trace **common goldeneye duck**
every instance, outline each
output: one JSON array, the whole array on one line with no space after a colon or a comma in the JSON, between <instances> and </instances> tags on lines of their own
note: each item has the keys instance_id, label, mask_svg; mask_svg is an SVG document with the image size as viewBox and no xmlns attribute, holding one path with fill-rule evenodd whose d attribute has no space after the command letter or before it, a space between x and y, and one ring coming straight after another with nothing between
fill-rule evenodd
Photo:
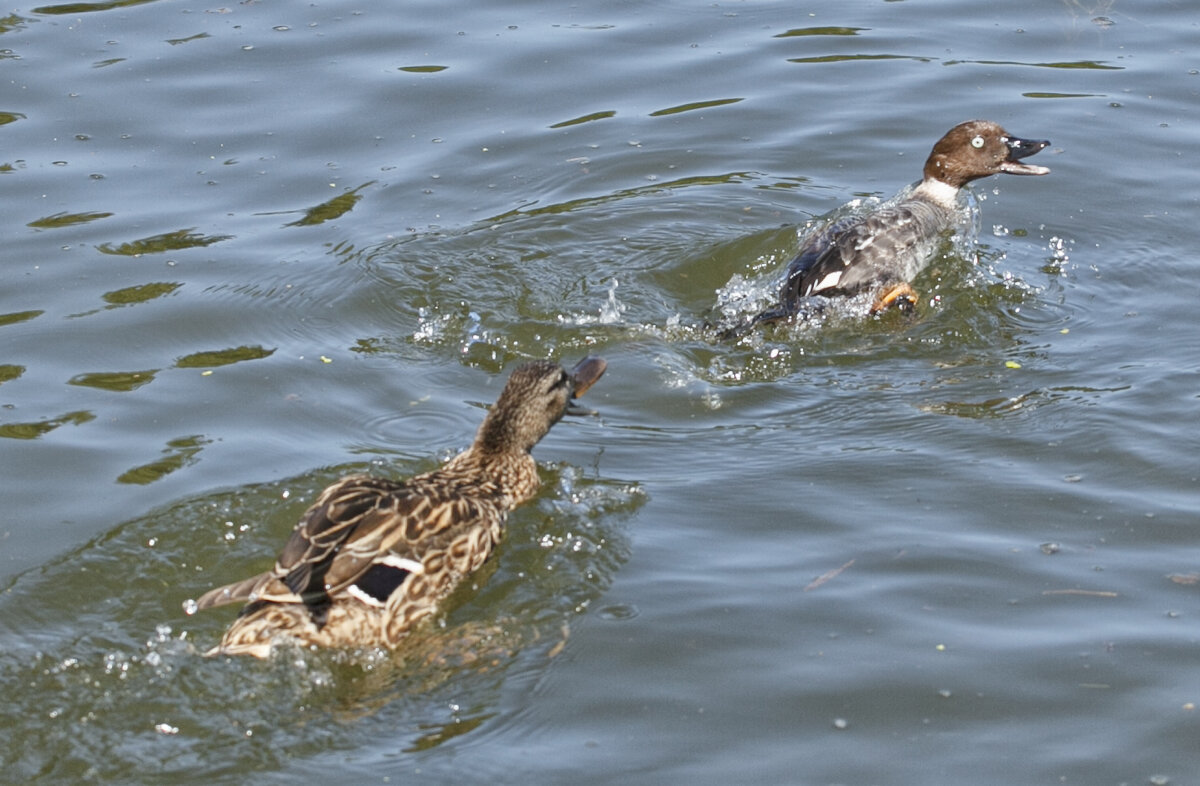
<instances>
[{"instance_id":1,"label":"common goldeneye duck","mask_svg":"<svg viewBox=\"0 0 1200 786\"><path fill-rule=\"evenodd\" d=\"M1045 140L1028 140L1015 137L994 122L975 120L956 125L935 144L924 166L923 180L899 201L894 201L864 216L842 220L807 238L790 264L779 294L779 305L759 314L748 325L725 332L727 337L740 335L755 325L786 320L801 312L808 297L847 297L869 292L872 296L872 315L892 306L912 307L919 299L910 282L927 265L942 232L954 224L959 190L969 182L995 174L1046 175L1050 169L1021 161L1051 144Z\"/></svg>"}]
</instances>

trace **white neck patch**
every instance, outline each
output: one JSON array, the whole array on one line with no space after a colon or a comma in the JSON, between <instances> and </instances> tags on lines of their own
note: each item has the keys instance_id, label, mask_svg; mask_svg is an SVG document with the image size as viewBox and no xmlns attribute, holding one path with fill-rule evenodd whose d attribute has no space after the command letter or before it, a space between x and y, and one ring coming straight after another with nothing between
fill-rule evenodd
<instances>
[{"instance_id":1,"label":"white neck patch","mask_svg":"<svg viewBox=\"0 0 1200 786\"><path fill-rule=\"evenodd\" d=\"M915 190L931 201L951 207L956 205L959 189L942 181L934 179L925 179Z\"/></svg>"}]
</instances>

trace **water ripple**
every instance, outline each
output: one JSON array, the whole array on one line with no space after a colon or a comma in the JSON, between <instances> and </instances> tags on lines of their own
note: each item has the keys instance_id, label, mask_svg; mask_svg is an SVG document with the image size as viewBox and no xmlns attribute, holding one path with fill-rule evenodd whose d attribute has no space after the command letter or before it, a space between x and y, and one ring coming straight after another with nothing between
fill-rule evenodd
<instances>
[{"instance_id":1,"label":"water ripple","mask_svg":"<svg viewBox=\"0 0 1200 786\"><path fill-rule=\"evenodd\" d=\"M308 498L333 475L306 477L187 500L113 528L108 536L17 580L0 598L4 622L0 677L9 698L0 715L17 736L5 764L15 773L90 773L101 778L139 766L149 745L169 744L173 752L161 771L172 771L175 757L194 761L194 752L218 742L238 748L242 767L274 769L280 763L262 752L314 746L352 749L363 729L386 725L411 751L436 746L495 715L498 674L540 673L563 648L571 621L586 613L630 552L620 521L641 506L644 495L636 485L602 479L565 465L547 470L548 485L537 503L513 516L508 541L460 605L399 653L284 653L264 663L197 656L224 624L219 614L180 618L179 600L239 571L250 572L270 560ZM32 623L62 615L61 604L71 605L69 628ZM357 725L309 723L304 718L356 719ZM35 747L19 744L32 734L43 741ZM133 574L115 568L137 563ZM52 761L38 751L56 750Z\"/></svg>"}]
</instances>

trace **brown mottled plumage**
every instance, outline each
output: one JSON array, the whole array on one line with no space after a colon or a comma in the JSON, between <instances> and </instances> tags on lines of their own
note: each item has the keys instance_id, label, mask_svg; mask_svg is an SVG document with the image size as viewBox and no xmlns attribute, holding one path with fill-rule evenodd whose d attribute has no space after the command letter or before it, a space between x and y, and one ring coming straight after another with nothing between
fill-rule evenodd
<instances>
[{"instance_id":1,"label":"brown mottled plumage","mask_svg":"<svg viewBox=\"0 0 1200 786\"><path fill-rule=\"evenodd\" d=\"M514 371L499 398L482 423L471 447L437 470L401 482L364 475L346 477L327 488L301 518L277 560L273 570L205 593L197 602L184 604L189 613L234 602L248 603L210 654L269 655L273 644L284 642L321 646L395 646L414 623L431 614L460 581L483 564L501 538L507 513L534 495L539 485L536 463L529 452L564 414L582 414L572 403L605 372L605 362L598 358L586 358L570 372L549 361L528 363Z\"/></svg>"}]
</instances>

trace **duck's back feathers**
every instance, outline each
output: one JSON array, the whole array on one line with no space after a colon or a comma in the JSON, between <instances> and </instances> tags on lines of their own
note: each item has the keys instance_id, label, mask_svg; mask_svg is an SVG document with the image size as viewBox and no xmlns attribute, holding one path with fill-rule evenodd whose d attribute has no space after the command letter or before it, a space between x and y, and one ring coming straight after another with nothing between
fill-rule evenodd
<instances>
[{"instance_id":1,"label":"duck's back feathers","mask_svg":"<svg viewBox=\"0 0 1200 786\"><path fill-rule=\"evenodd\" d=\"M403 483L365 475L346 477L325 491L305 514L278 557L275 572L292 591L300 596L336 594L354 583L381 557L388 556L419 562L423 551L439 543L447 530L468 525L486 514L496 515L497 507L484 505L484 498L464 495L462 483L451 482L445 471L436 474L440 482L432 482L428 474ZM479 494L478 484L472 484L471 492Z\"/></svg>"},{"instance_id":2,"label":"duck's back feathers","mask_svg":"<svg viewBox=\"0 0 1200 786\"><path fill-rule=\"evenodd\" d=\"M197 602L197 610L237 602L303 603L314 609L327 605L329 598L351 588L376 564L405 567L410 572L420 572L422 559L427 552L446 546L456 530L493 519L502 520L505 504L480 483L466 483L445 470L401 482L365 475L348 476L326 489L303 515L282 550L272 571L207 592Z\"/></svg>"},{"instance_id":3,"label":"duck's back feathers","mask_svg":"<svg viewBox=\"0 0 1200 786\"><path fill-rule=\"evenodd\" d=\"M951 224L952 214L946 207L926 200L913 198L883 207L862 218L841 220L807 242L790 265L780 294L782 302L793 307L799 299L815 295L850 296L888 284L908 280L917 272L939 238L939 233Z\"/></svg>"}]
</instances>

